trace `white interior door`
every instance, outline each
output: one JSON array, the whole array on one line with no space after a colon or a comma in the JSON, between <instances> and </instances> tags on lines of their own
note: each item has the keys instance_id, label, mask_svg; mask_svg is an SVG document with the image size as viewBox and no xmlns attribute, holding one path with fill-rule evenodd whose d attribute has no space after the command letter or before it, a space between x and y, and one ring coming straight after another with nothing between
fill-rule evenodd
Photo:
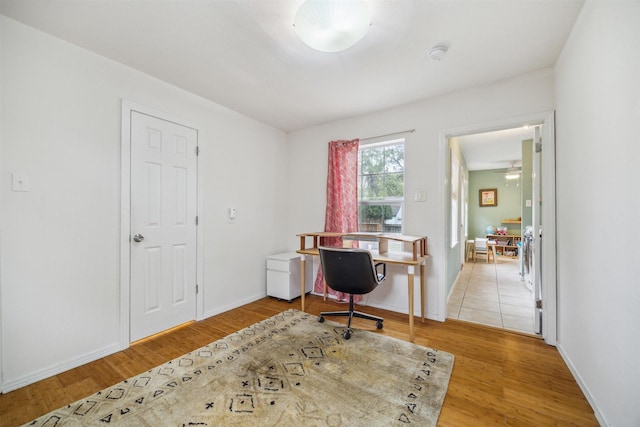
<instances>
[{"instance_id":1,"label":"white interior door","mask_svg":"<svg viewBox=\"0 0 640 427\"><path fill-rule=\"evenodd\" d=\"M533 170L532 193L533 202L532 209L533 245L531 253L532 260L531 271L531 278L534 297L534 309L535 317L534 332L538 334L542 334L542 258L542 246L541 242L542 236L542 203L541 170L541 149L542 143L540 126L536 126L534 130L533 159L532 172Z\"/></svg>"},{"instance_id":2,"label":"white interior door","mask_svg":"<svg viewBox=\"0 0 640 427\"><path fill-rule=\"evenodd\" d=\"M197 217L197 130L139 112L131 111L131 171L130 306L130 340L135 341L194 319L196 315L196 282L197 256L196 251Z\"/></svg>"}]
</instances>

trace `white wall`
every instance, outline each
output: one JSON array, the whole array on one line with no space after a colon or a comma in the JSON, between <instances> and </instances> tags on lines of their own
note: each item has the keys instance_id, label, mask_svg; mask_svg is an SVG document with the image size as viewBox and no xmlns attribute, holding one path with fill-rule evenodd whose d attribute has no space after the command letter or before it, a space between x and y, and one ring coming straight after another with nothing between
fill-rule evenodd
<instances>
[{"instance_id":1,"label":"white wall","mask_svg":"<svg viewBox=\"0 0 640 427\"><path fill-rule=\"evenodd\" d=\"M2 389L13 388L117 350L120 337L120 312L129 308L120 306L120 165L121 99L125 99L188 121L200 127L201 165L204 169L204 212L199 213L204 233L204 314L211 315L265 295L265 256L285 249L286 183L286 134L141 73L1 16L1 140L0 153L1 203L0 280L2 339ZM28 174L30 192L11 192L11 173ZM234 225L226 222L226 209L233 204L239 212Z\"/></svg>"},{"instance_id":2,"label":"white wall","mask_svg":"<svg viewBox=\"0 0 640 427\"><path fill-rule=\"evenodd\" d=\"M640 30L640 2L586 2L556 67L557 107L557 148L558 348L579 381L603 425L620 426L640 426L640 366L637 361L640 350L640 251L637 244L637 230L640 217L640 170L638 163L640 155Z\"/></svg>"},{"instance_id":3,"label":"white wall","mask_svg":"<svg viewBox=\"0 0 640 427\"><path fill-rule=\"evenodd\" d=\"M439 143L440 131L475 124L479 125L551 110L554 106L553 74L549 69L540 72L514 79L450 94L376 113L344 120L295 132L289 135L289 155L290 169L289 192L292 196L289 204L290 220L288 224L289 245L295 248L298 244L296 233L323 230L327 165L327 142L336 139L364 138L415 128L415 133L405 133L405 186L406 198L404 214L406 235L428 235L428 250L432 257L427 266L427 317L444 320L445 316L445 231L449 227L445 216L445 157ZM406 278L402 269L394 268L392 284L393 292L377 298L372 295L370 303L407 313ZM419 190L426 190L427 202L413 202L413 195Z\"/></svg>"}]
</instances>

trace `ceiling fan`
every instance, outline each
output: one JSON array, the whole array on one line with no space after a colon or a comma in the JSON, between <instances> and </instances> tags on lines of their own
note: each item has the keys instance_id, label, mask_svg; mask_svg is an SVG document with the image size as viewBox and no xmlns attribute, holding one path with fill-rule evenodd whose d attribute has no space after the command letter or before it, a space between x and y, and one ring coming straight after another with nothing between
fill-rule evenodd
<instances>
[{"instance_id":1,"label":"ceiling fan","mask_svg":"<svg viewBox=\"0 0 640 427\"><path fill-rule=\"evenodd\" d=\"M511 165L510 167L504 170L499 170L494 172L497 173L504 174L506 180L516 179L519 178L521 173L522 173L521 168L522 167L515 167L516 161L510 161Z\"/></svg>"}]
</instances>

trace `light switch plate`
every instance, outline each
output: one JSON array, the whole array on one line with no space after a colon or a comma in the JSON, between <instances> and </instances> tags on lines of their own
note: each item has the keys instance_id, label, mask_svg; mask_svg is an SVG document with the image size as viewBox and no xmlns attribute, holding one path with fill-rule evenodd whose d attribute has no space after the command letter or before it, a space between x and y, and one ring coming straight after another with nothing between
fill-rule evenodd
<instances>
[{"instance_id":1,"label":"light switch plate","mask_svg":"<svg viewBox=\"0 0 640 427\"><path fill-rule=\"evenodd\" d=\"M414 193L414 197L413 198L414 202L425 202L426 200L426 190L419 190Z\"/></svg>"},{"instance_id":2,"label":"light switch plate","mask_svg":"<svg viewBox=\"0 0 640 427\"><path fill-rule=\"evenodd\" d=\"M29 179L28 175L20 173L12 173L12 190L18 192L29 192Z\"/></svg>"}]
</instances>

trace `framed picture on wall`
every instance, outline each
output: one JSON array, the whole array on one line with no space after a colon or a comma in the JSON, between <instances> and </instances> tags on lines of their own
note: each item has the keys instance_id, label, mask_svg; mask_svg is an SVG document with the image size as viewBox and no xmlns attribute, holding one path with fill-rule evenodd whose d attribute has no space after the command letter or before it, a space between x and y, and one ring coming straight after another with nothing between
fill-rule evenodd
<instances>
[{"instance_id":1,"label":"framed picture on wall","mask_svg":"<svg viewBox=\"0 0 640 427\"><path fill-rule=\"evenodd\" d=\"M479 189L479 206L482 207L497 206L497 202L498 198L497 193L497 188L491 189Z\"/></svg>"}]
</instances>

